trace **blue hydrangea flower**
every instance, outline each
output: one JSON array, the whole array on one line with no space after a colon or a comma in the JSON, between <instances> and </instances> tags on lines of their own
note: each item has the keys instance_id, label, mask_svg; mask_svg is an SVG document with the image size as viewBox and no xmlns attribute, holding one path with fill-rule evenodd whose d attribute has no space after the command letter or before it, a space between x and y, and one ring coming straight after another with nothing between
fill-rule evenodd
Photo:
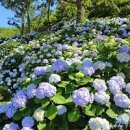
<instances>
[{"instance_id":1,"label":"blue hydrangea flower","mask_svg":"<svg viewBox=\"0 0 130 130\"><path fill-rule=\"evenodd\" d=\"M106 91L107 89L107 87L105 81L101 79L95 79L93 82L93 86L96 91Z\"/></svg>"},{"instance_id":2,"label":"blue hydrangea flower","mask_svg":"<svg viewBox=\"0 0 130 130\"><path fill-rule=\"evenodd\" d=\"M0 113L5 113L6 109L6 106L8 105L4 104L0 104Z\"/></svg>"},{"instance_id":3,"label":"blue hydrangea flower","mask_svg":"<svg viewBox=\"0 0 130 130\"><path fill-rule=\"evenodd\" d=\"M14 104L10 103L6 105L5 113L8 118L12 118L14 114L15 114L17 110L13 105Z\"/></svg>"},{"instance_id":4,"label":"blue hydrangea flower","mask_svg":"<svg viewBox=\"0 0 130 130\"><path fill-rule=\"evenodd\" d=\"M67 108L63 105L58 105L57 107L57 111L58 115L61 115L67 112Z\"/></svg>"},{"instance_id":5,"label":"blue hydrangea flower","mask_svg":"<svg viewBox=\"0 0 130 130\"><path fill-rule=\"evenodd\" d=\"M129 108L130 106L130 100L127 95L123 94L116 94L114 97L114 101L116 106L123 108Z\"/></svg>"},{"instance_id":6,"label":"blue hydrangea flower","mask_svg":"<svg viewBox=\"0 0 130 130\"><path fill-rule=\"evenodd\" d=\"M117 124L124 125L128 125L129 123L129 116L127 114L124 114L120 115L118 118L117 116L116 122Z\"/></svg>"},{"instance_id":7,"label":"blue hydrangea flower","mask_svg":"<svg viewBox=\"0 0 130 130\"><path fill-rule=\"evenodd\" d=\"M34 84L30 84L29 86L28 84L27 91L27 95L29 99L32 98L34 98L36 95L36 85Z\"/></svg>"},{"instance_id":8,"label":"blue hydrangea flower","mask_svg":"<svg viewBox=\"0 0 130 130\"><path fill-rule=\"evenodd\" d=\"M14 123L9 123L11 124L6 124L3 129L4 130L19 130L19 126L18 125Z\"/></svg>"},{"instance_id":9,"label":"blue hydrangea flower","mask_svg":"<svg viewBox=\"0 0 130 130\"><path fill-rule=\"evenodd\" d=\"M128 53L129 53L130 49L128 46L124 45L122 45L119 50L119 53L125 53L123 52Z\"/></svg>"},{"instance_id":10,"label":"blue hydrangea flower","mask_svg":"<svg viewBox=\"0 0 130 130\"><path fill-rule=\"evenodd\" d=\"M52 65L52 70L57 71L55 72L60 72L68 69L69 67L67 63L63 60L59 60L55 61Z\"/></svg>"},{"instance_id":11,"label":"blue hydrangea flower","mask_svg":"<svg viewBox=\"0 0 130 130\"><path fill-rule=\"evenodd\" d=\"M46 68L47 67L36 67L34 70L34 74L37 76L41 76L45 75L47 71Z\"/></svg>"},{"instance_id":12,"label":"blue hydrangea flower","mask_svg":"<svg viewBox=\"0 0 130 130\"><path fill-rule=\"evenodd\" d=\"M56 93L56 87L48 83L44 82L43 82L39 84L39 86L36 91L36 97L40 99L44 98L46 96L47 97L51 97L55 95Z\"/></svg>"},{"instance_id":13,"label":"blue hydrangea flower","mask_svg":"<svg viewBox=\"0 0 130 130\"><path fill-rule=\"evenodd\" d=\"M74 91L72 96L73 100L73 101L76 105L83 106L93 102L94 98L94 95L89 93L89 90L87 88L83 87L84 88L81 88L77 90Z\"/></svg>"},{"instance_id":14,"label":"blue hydrangea flower","mask_svg":"<svg viewBox=\"0 0 130 130\"><path fill-rule=\"evenodd\" d=\"M103 105L107 103L108 101L109 103L110 97L106 92L102 91L101 91L95 94L95 101L100 104Z\"/></svg>"},{"instance_id":15,"label":"blue hydrangea flower","mask_svg":"<svg viewBox=\"0 0 130 130\"><path fill-rule=\"evenodd\" d=\"M25 106L27 102L27 98L25 94L25 93L26 92L20 91L16 93L13 98L12 102L14 107L17 108L21 108Z\"/></svg>"},{"instance_id":16,"label":"blue hydrangea flower","mask_svg":"<svg viewBox=\"0 0 130 130\"><path fill-rule=\"evenodd\" d=\"M85 75L89 75L90 77L94 72L95 74L95 69L93 64L91 60L87 58L83 61L83 67L82 65L81 70Z\"/></svg>"},{"instance_id":17,"label":"blue hydrangea flower","mask_svg":"<svg viewBox=\"0 0 130 130\"><path fill-rule=\"evenodd\" d=\"M28 127L32 128L34 125L34 119L32 117L28 116L26 117L22 120L22 126L24 127Z\"/></svg>"}]
</instances>

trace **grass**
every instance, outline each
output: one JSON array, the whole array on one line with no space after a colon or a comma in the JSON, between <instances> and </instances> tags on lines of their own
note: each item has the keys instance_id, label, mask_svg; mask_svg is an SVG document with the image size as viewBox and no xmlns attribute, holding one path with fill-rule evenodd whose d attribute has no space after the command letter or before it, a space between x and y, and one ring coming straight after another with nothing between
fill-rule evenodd
<instances>
[{"instance_id":1,"label":"grass","mask_svg":"<svg viewBox=\"0 0 130 130\"><path fill-rule=\"evenodd\" d=\"M14 36L12 35L18 34L19 34L19 33L18 29L14 28L0 28L0 38Z\"/></svg>"}]
</instances>

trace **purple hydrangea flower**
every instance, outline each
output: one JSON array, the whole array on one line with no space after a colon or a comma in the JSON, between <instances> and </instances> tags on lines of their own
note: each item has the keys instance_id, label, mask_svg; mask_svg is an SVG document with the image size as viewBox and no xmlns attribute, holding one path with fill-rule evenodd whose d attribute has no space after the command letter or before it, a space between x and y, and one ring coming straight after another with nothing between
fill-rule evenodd
<instances>
[{"instance_id":1,"label":"purple hydrangea flower","mask_svg":"<svg viewBox=\"0 0 130 130\"><path fill-rule=\"evenodd\" d=\"M46 68L47 67L36 67L34 70L34 74L37 76L41 76L45 75L47 71Z\"/></svg>"},{"instance_id":2,"label":"purple hydrangea flower","mask_svg":"<svg viewBox=\"0 0 130 130\"><path fill-rule=\"evenodd\" d=\"M34 126L34 119L32 117L28 116L26 117L22 120L22 126L25 127L30 127L30 128Z\"/></svg>"},{"instance_id":3,"label":"purple hydrangea flower","mask_svg":"<svg viewBox=\"0 0 130 130\"><path fill-rule=\"evenodd\" d=\"M55 95L56 93L56 87L48 83L44 82L43 82L39 84L39 86L36 91L36 97L40 99L44 98L46 96L47 97L51 97Z\"/></svg>"},{"instance_id":4,"label":"purple hydrangea flower","mask_svg":"<svg viewBox=\"0 0 130 130\"><path fill-rule=\"evenodd\" d=\"M25 92L21 91L17 92L14 96L14 97L12 101L14 107L17 108L21 108L25 106L27 102L27 98L25 94Z\"/></svg>"},{"instance_id":5,"label":"purple hydrangea flower","mask_svg":"<svg viewBox=\"0 0 130 130\"><path fill-rule=\"evenodd\" d=\"M68 50L69 48L70 47L66 44L63 44L62 47L63 50Z\"/></svg>"},{"instance_id":6,"label":"purple hydrangea flower","mask_svg":"<svg viewBox=\"0 0 130 130\"><path fill-rule=\"evenodd\" d=\"M100 91L106 91L107 89L107 87L105 81L101 79L95 79L93 82L93 86L95 90Z\"/></svg>"},{"instance_id":7,"label":"purple hydrangea flower","mask_svg":"<svg viewBox=\"0 0 130 130\"><path fill-rule=\"evenodd\" d=\"M130 93L130 84L129 82L126 86L126 91L129 95Z\"/></svg>"},{"instance_id":8,"label":"purple hydrangea flower","mask_svg":"<svg viewBox=\"0 0 130 130\"><path fill-rule=\"evenodd\" d=\"M110 97L108 94L105 93L107 92L101 91L95 94L95 101L100 104L103 105L107 103L108 101L109 103Z\"/></svg>"},{"instance_id":9,"label":"purple hydrangea flower","mask_svg":"<svg viewBox=\"0 0 130 130\"><path fill-rule=\"evenodd\" d=\"M11 124L6 124L3 129L4 130L19 130L19 126L18 125L14 123L9 123Z\"/></svg>"},{"instance_id":10,"label":"purple hydrangea flower","mask_svg":"<svg viewBox=\"0 0 130 130\"><path fill-rule=\"evenodd\" d=\"M77 90L74 91L72 96L73 100L73 101L76 105L83 106L93 102L94 98L93 94L90 94L88 89L84 87L82 88L81 88Z\"/></svg>"},{"instance_id":11,"label":"purple hydrangea flower","mask_svg":"<svg viewBox=\"0 0 130 130\"><path fill-rule=\"evenodd\" d=\"M124 114L120 115L118 118L117 116L116 122L117 124L124 125L128 125L129 123L129 116L127 114Z\"/></svg>"},{"instance_id":12,"label":"purple hydrangea flower","mask_svg":"<svg viewBox=\"0 0 130 130\"><path fill-rule=\"evenodd\" d=\"M68 69L69 67L67 63L63 60L59 60L55 61L52 65L52 69L57 72L60 72Z\"/></svg>"},{"instance_id":13,"label":"purple hydrangea flower","mask_svg":"<svg viewBox=\"0 0 130 130\"><path fill-rule=\"evenodd\" d=\"M123 94L116 94L114 97L114 101L116 105L117 106L123 108L129 108L130 106L130 100L127 95Z\"/></svg>"},{"instance_id":14,"label":"purple hydrangea flower","mask_svg":"<svg viewBox=\"0 0 130 130\"><path fill-rule=\"evenodd\" d=\"M102 35L99 35L96 37L96 41L102 41L104 39Z\"/></svg>"}]
</instances>

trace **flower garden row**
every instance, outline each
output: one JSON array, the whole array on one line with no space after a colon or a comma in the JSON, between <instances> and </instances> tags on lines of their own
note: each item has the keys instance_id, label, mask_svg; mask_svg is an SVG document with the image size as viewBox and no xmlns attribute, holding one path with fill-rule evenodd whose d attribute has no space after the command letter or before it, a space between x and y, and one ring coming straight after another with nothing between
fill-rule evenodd
<instances>
[{"instance_id":1,"label":"flower garden row","mask_svg":"<svg viewBox=\"0 0 130 130\"><path fill-rule=\"evenodd\" d=\"M122 129L127 130L130 128L129 123L130 110L129 112L130 104L130 48L129 33L129 19L113 18L112 22L108 19L93 20L86 25L76 25L73 23L68 25L66 24L60 29L53 34L37 37L37 40L30 41L29 44L23 44L12 49L2 58L0 66L0 98L1 102L0 107L0 113L1 117L0 126L2 130L48 130L63 129L68 130L70 129L99 130ZM104 35L104 29L109 29L109 35ZM117 35L117 31L118 26L120 30L125 30ZM97 27L95 31L92 27L92 25ZM125 31L127 35L123 35Z\"/></svg>"}]
</instances>

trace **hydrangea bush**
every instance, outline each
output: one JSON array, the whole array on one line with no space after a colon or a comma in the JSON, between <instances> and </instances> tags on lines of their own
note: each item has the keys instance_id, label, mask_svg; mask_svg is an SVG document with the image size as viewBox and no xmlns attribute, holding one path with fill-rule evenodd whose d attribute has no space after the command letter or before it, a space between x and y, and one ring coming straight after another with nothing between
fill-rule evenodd
<instances>
[{"instance_id":1,"label":"hydrangea bush","mask_svg":"<svg viewBox=\"0 0 130 130\"><path fill-rule=\"evenodd\" d=\"M0 114L1 118L0 123L0 129L7 130L56 130L60 129L71 130L109 130L113 129L126 130L130 129L129 123L130 111L130 56L130 42L128 37L130 32L129 31L130 22L128 19L114 18L112 20L108 19L97 19L85 22L88 24L81 24L77 25L73 23L66 24L59 29L48 36L46 35L35 40L30 41L27 45L23 44L14 48L6 55L2 59L0 63ZM54 26L52 32L56 29Z\"/></svg>"}]
</instances>

